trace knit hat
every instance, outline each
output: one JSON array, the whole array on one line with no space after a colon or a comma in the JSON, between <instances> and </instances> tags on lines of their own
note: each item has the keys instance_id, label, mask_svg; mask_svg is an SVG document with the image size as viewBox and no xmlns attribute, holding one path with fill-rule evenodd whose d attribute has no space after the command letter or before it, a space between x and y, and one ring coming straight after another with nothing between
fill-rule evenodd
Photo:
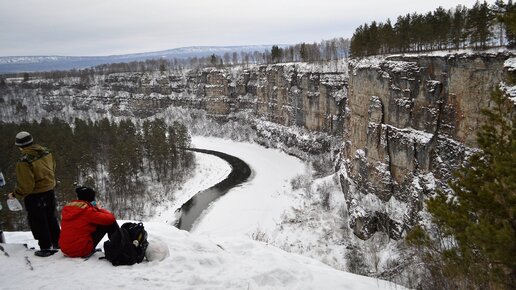
<instances>
[{"instance_id":1,"label":"knit hat","mask_svg":"<svg viewBox=\"0 0 516 290\"><path fill-rule=\"evenodd\" d=\"M33 144L33 139L29 132L21 131L16 136L16 138L15 145L19 147L26 147L32 144Z\"/></svg>"},{"instance_id":2,"label":"knit hat","mask_svg":"<svg viewBox=\"0 0 516 290\"><path fill-rule=\"evenodd\" d=\"M75 191L77 194L78 199L81 200L85 201L90 202L94 201L95 199L96 192L91 188L83 186L82 186L75 188Z\"/></svg>"}]
</instances>

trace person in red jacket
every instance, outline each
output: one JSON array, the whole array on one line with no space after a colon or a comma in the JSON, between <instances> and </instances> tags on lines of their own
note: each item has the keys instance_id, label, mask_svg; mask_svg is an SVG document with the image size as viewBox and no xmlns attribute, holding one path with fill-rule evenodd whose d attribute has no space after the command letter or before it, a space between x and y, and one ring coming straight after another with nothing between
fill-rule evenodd
<instances>
[{"instance_id":1,"label":"person in red jacket","mask_svg":"<svg viewBox=\"0 0 516 290\"><path fill-rule=\"evenodd\" d=\"M92 188L86 187L77 187L76 191L78 199L71 202L64 206L62 212L61 233L59 241L59 245L64 255L71 257L85 257L94 253L97 245L107 232L109 238L112 233L119 229L115 216L111 212L96 205L95 197L96 193Z\"/></svg>"}]
</instances>

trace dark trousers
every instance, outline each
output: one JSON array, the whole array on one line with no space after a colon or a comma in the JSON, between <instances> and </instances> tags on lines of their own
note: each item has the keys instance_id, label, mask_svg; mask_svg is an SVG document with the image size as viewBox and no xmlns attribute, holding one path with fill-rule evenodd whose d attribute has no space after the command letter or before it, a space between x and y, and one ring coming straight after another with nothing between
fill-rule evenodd
<instances>
[{"instance_id":1,"label":"dark trousers","mask_svg":"<svg viewBox=\"0 0 516 290\"><path fill-rule=\"evenodd\" d=\"M51 247L58 248L58 244L60 232L60 228L56 216L56 203L54 189L46 192L28 195L24 199L25 207L27 211L29 224L34 238L37 240L41 249L50 249Z\"/></svg>"},{"instance_id":2,"label":"dark trousers","mask_svg":"<svg viewBox=\"0 0 516 290\"><path fill-rule=\"evenodd\" d=\"M94 242L93 250L95 250L95 249L98 244L102 239L106 233L108 234L108 238L111 239L111 235L119 229L119 227L116 221L114 223L106 226L98 226L96 230L92 234L93 244Z\"/></svg>"}]
</instances>

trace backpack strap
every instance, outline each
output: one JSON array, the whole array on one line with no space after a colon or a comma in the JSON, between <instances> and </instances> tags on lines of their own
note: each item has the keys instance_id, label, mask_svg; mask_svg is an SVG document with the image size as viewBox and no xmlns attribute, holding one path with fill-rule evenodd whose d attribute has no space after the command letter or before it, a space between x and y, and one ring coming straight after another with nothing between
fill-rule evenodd
<instances>
[{"instance_id":1,"label":"backpack strap","mask_svg":"<svg viewBox=\"0 0 516 290\"><path fill-rule=\"evenodd\" d=\"M38 155L23 154L21 158L20 159L21 162L26 162L30 164L35 161L44 157L51 153L50 152L48 149L44 148L42 151L38 151Z\"/></svg>"}]
</instances>

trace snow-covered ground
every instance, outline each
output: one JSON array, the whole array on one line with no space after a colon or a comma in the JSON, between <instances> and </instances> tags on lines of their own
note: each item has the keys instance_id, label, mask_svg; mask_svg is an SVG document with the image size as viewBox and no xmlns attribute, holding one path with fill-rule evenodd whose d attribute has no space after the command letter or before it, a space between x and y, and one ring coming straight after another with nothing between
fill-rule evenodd
<instances>
[{"instance_id":1,"label":"snow-covered ground","mask_svg":"<svg viewBox=\"0 0 516 290\"><path fill-rule=\"evenodd\" d=\"M150 289L405 289L394 284L337 270L313 259L284 251L274 245L290 239L290 246L295 248L296 239L301 240L297 246L303 248L303 242L315 243L318 236L342 225L328 225L328 221L333 221L332 211L338 211L342 201L342 195L330 195L329 216L321 218L313 216L321 207L313 200L319 200L317 183L308 205L303 203L307 193L306 189L292 190L291 179L307 173L306 165L300 160L274 149L267 149L254 144L237 142L216 138L194 137L192 141L194 147L220 151L239 157L251 166L253 173L249 181L233 189L210 206L191 233L178 230L171 225L175 220L174 212L185 201L199 191L216 183L229 174L230 168L225 162L213 156L196 153L198 165L196 174L174 195L176 199L166 202L158 208L159 214L144 223L149 234L149 262L131 266L114 267L108 262L98 259L102 254L97 254L88 260L66 258L60 253L48 258L35 257L32 252L19 244L26 243L33 248L36 244L28 232L6 233L7 244L2 244L5 253L0 253L0 289L112 289L116 288L131 289L146 287ZM305 222L299 221L292 234L301 236L293 237L280 229L292 227L286 220L297 219L292 208L309 208ZM307 221L315 227L303 230L298 227ZM274 236L273 243L268 243L267 235ZM332 183L330 177L318 183ZM292 252L306 253L298 249Z\"/></svg>"},{"instance_id":2,"label":"snow-covered ground","mask_svg":"<svg viewBox=\"0 0 516 290\"><path fill-rule=\"evenodd\" d=\"M113 267L108 261L97 259L103 254L96 254L87 260L80 258L68 258L59 253L47 258L35 257L31 251L18 244L1 244L4 250L0 252L0 289L9 289L167 289L354 289L358 290L369 289L405 289L390 283L339 271L314 260L285 252L277 248L245 238L228 238L216 243L205 237L179 230L167 224L147 222L145 226L149 233L149 253L153 257L151 261L131 266ZM30 233L8 233L6 238L12 242L24 242L30 240Z\"/></svg>"}]
</instances>

